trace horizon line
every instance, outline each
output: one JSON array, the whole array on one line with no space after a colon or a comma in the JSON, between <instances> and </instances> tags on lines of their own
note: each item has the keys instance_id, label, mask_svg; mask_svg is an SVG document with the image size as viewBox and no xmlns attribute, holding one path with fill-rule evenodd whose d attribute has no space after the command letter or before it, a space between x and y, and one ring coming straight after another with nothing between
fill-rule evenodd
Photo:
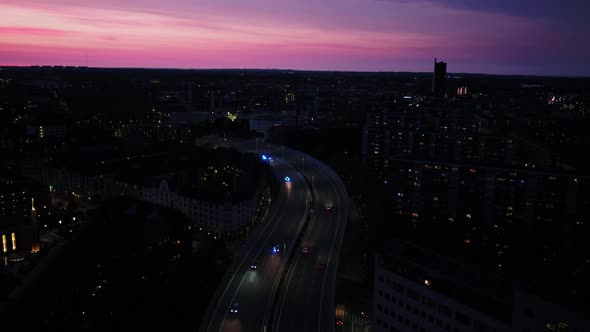
<instances>
[{"instance_id":1,"label":"horizon line","mask_svg":"<svg viewBox=\"0 0 590 332\"><path fill-rule=\"evenodd\" d=\"M290 71L294 72L343 73L369 73L392 74L432 74L431 70L427 72L419 71L373 71L351 70L311 70L299 69L277 68L253 68L249 67L241 68L190 68L168 67L114 67L63 65L0 65L0 69L3 68L68 68L95 69L132 70L168 70L191 71L205 71L209 70L216 71L230 71L234 70L255 71ZM543 75L539 74L508 74L486 73L454 72L448 73L449 74L481 76L501 76L524 77L549 78L564 78L589 79L590 75L555 75L547 74Z\"/></svg>"}]
</instances>

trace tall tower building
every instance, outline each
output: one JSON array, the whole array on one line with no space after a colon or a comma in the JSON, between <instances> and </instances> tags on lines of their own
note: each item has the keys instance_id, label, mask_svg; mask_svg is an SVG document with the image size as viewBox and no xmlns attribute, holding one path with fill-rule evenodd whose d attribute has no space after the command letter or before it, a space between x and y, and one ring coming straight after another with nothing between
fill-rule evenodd
<instances>
[{"instance_id":1,"label":"tall tower building","mask_svg":"<svg viewBox=\"0 0 590 332\"><path fill-rule=\"evenodd\" d=\"M31 201L31 212L32 234L32 247L31 251L34 252L38 252L40 249L40 240L39 229L37 219L37 213L34 204L34 198L32 198Z\"/></svg>"},{"instance_id":2,"label":"tall tower building","mask_svg":"<svg viewBox=\"0 0 590 332\"><path fill-rule=\"evenodd\" d=\"M436 57L434 60L434 69L432 81L432 93L436 96L443 96L445 91L446 71L446 63L442 61L438 63Z\"/></svg>"}]
</instances>

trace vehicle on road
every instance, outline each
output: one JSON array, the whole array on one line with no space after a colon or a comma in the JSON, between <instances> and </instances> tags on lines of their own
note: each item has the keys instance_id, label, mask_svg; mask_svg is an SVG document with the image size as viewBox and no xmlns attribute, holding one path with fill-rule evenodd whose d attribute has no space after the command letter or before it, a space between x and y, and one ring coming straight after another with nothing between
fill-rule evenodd
<instances>
[{"instance_id":1,"label":"vehicle on road","mask_svg":"<svg viewBox=\"0 0 590 332\"><path fill-rule=\"evenodd\" d=\"M322 263L318 263L317 266L317 268L321 270L326 269L327 265L328 264Z\"/></svg>"},{"instance_id":2,"label":"vehicle on road","mask_svg":"<svg viewBox=\"0 0 590 332\"><path fill-rule=\"evenodd\" d=\"M231 308L230 309L230 313L237 314L238 312L239 307L239 303L235 302L237 303L232 304Z\"/></svg>"},{"instance_id":3,"label":"vehicle on road","mask_svg":"<svg viewBox=\"0 0 590 332\"><path fill-rule=\"evenodd\" d=\"M253 262L255 263L252 263L250 267L252 271L253 270L257 270L257 262Z\"/></svg>"},{"instance_id":4,"label":"vehicle on road","mask_svg":"<svg viewBox=\"0 0 590 332\"><path fill-rule=\"evenodd\" d=\"M336 326L341 327L344 325L344 321L342 319L338 318L337 320L336 318Z\"/></svg>"},{"instance_id":5,"label":"vehicle on road","mask_svg":"<svg viewBox=\"0 0 590 332\"><path fill-rule=\"evenodd\" d=\"M275 255L279 253L280 251L280 245L275 245L274 247L273 245L272 251L273 255Z\"/></svg>"},{"instance_id":6,"label":"vehicle on road","mask_svg":"<svg viewBox=\"0 0 590 332\"><path fill-rule=\"evenodd\" d=\"M309 249L307 247L303 247L302 249L302 253L307 255L309 253Z\"/></svg>"},{"instance_id":7,"label":"vehicle on road","mask_svg":"<svg viewBox=\"0 0 590 332\"><path fill-rule=\"evenodd\" d=\"M290 183L291 182L291 178L289 176L285 176L284 179L285 182Z\"/></svg>"},{"instance_id":8,"label":"vehicle on road","mask_svg":"<svg viewBox=\"0 0 590 332\"><path fill-rule=\"evenodd\" d=\"M333 209L333 203L331 202L327 202L323 204L325 205L324 206L325 210L330 211Z\"/></svg>"}]
</instances>

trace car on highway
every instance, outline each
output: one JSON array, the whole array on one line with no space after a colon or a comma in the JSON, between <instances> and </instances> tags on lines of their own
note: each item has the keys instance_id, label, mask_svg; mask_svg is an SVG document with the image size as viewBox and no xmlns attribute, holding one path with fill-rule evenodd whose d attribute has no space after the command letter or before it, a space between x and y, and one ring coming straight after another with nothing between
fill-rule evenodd
<instances>
[{"instance_id":1,"label":"car on highway","mask_svg":"<svg viewBox=\"0 0 590 332\"><path fill-rule=\"evenodd\" d=\"M324 205L324 209L328 211L331 211L333 208L333 203L331 202L325 202Z\"/></svg>"},{"instance_id":2,"label":"car on highway","mask_svg":"<svg viewBox=\"0 0 590 332\"><path fill-rule=\"evenodd\" d=\"M309 254L309 248L305 247L302 248L302 253L306 255Z\"/></svg>"},{"instance_id":3,"label":"car on highway","mask_svg":"<svg viewBox=\"0 0 590 332\"><path fill-rule=\"evenodd\" d=\"M237 303L233 303L230 309L230 313L235 314L239 313L238 312L239 307L239 303L235 302Z\"/></svg>"},{"instance_id":4,"label":"car on highway","mask_svg":"<svg viewBox=\"0 0 590 332\"><path fill-rule=\"evenodd\" d=\"M257 270L257 264L258 266L257 262L255 262L251 264L250 269L253 270Z\"/></svg>"},{"instance_id":5,"label":"car on highway","mask_svg":"<svg viewBox=\"0 0 590 332\"><path fill-rule=\"evenodd\" d=\"M342 319L338 318L336 320L336 326L341 327L344 325L344 321Z\"/></svg>"},{"instance_id":6,"label":"car on highway","mask_svg":"<svg viewBox=\"0 0 590 332\"><path fill-rule=\"evenodd\" d=\"M288 176L286 176L285 175L284 180L286 183L290 183L291 182L291 178Z\"/></svg>"},{"instance_id":7,"label":"car on highway","mask_svg":"<svg viewBox=\"0 0 590 332\"><path fill-rule=\"evenodd\" d=\"M328 264L322 263L318 263L317 266L317 268L321 270L326 269L327 265Z\"/></svg>"},{"instance_id":8,"label":"car on highway","mask_svg":"<svg viewBox=\"0 0 590 332\"><path fill-rule=\"evenodd\" d=\"M280 251L280 245L275 245L274 247L273 245L272 251L273 255L275 255L279 253Z\"/></svg>"}]
</instances>

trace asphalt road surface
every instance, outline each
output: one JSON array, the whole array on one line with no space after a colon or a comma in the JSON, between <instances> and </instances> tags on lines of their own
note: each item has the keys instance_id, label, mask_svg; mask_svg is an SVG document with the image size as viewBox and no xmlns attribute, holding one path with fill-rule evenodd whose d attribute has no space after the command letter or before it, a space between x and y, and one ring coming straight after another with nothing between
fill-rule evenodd
<instances>
[{"instance_id":1,"label":"asphalt road surface","mask_svg":"<svg viewBox=\"0 0 590 332\"><path fill-rule=\"evenodd\" d=\"M339 256L347 218L348 198L344 185L333 171L320 162L302 153L278 146L257 144L240 147L245 150L254 150L273 159L271 164L282 183L281 188L265 220L251 233L235 258L216 292L202 321L200 331L333 331L335 326L334 309L334 289ZM306 254L302 253L303 246L310 251ZM272 253L275 245L280 252ZM237 312L231 312L237 302ZM258 265L256 269L250 268L254 264ZM288 175L290 182L284 181ZM318 264L326 266L318 269Z\"/></svg>"}]
</instances>

